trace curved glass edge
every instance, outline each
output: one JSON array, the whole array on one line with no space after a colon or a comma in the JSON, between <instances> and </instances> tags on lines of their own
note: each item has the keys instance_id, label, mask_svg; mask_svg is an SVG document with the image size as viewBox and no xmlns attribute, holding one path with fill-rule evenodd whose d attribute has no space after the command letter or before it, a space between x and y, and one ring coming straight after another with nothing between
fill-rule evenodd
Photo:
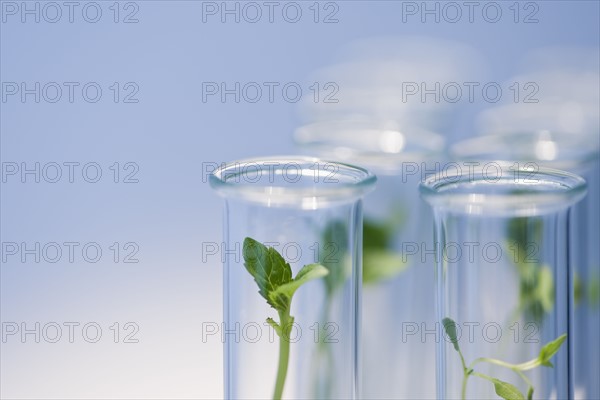
<instances>
[{"instance_id":1,"label":"curved glass edge","mask_svg":"<svg viewBox=\"0 0 600 400\"><path fill-rule=\"evenodd\" d=\"M539 130L485 135L463 140L450 146L448 152L451 159L465 161L493 161L500 160L516 162L534 162L544 167L562 170L577 171L585 170L592 163L600 157L600 149L597 143L589 141L589 136L576 135L544 130Z\"/></svg>"},{"instance_id":2,"label":"curved glass edge","mask_svg":"<svg viewBox=\"0 0 600 400\"><path fill-rule=\"evenodd\" d=\"M584 179L577 175L556 169L544 168L533 170L521 167L516 168L507 162L498 161L491 163L497 166L495 173L490 173L488 167L480 168L474 167L466 174L458 170L451 173L445 172L431 176L423 181L419 187L422 198L438 211L445 211L463 214L478 214L488 216L530 216L554 213L566 209L583 198L587 192L587 185Z\"/></svg>"},{"instance_id":3,"label":"curved glass edge","mask_svg":"<svg viewBox=\"0 0 600 400\"><path fill-rule=\"evenodd\" d=\"M414 128L400 128L397 123L390 121L346 120L341 119L315 122L300 126L294 131L293 138L297 146L306 151L317 154L324 158L354 162L364 165L380 174L391 175L401 172L402 164L408 162L421 162L440 159L444 156L446 140L444 136L429 130Z\"/></svg>"},{"instance_id":4,"label":"curved glass edge","mask_svg":"<svg viewBox=\"0 0 600 400\"><path fill-rule=\"evenodd\" d=\"M219 194L225 198L243 200L262 204L271 207L280 206L307 209L316 209L331 205L356 201L373 190L377 179L375 175L368 170L361 167L345 163L320 159L315 157L293 156L276 156L258 158L244 159L227 163L222 165L210 174L209 179L210 186ZM244 175L251 172L260 174L264 173L271 177L283 175L285 167L290 165L299 166L300 177L310 178L311 185L295 185L289 181L285 185L270 178L270 184L259 183L255 176L251 179L244 179ZM250 165L254 170L249 171Z\"/></svg>"}]
</instances>

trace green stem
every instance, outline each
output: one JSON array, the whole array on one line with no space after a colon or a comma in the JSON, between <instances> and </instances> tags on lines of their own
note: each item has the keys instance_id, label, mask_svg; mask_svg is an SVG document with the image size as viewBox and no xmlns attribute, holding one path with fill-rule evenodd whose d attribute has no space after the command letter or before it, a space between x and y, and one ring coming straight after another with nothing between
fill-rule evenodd
<instances>
[{"instance_id":1,"label":"green stem","mask_svg":"<svg viewBox=\"0 0 600 400\"><path fill-rule=\"evenodd\" d=\"M465 373L466 373L468 369L465 362L464 357L461 351L459 350L458 352L460 357L462 366Z\"/></svg>"},{"instance_id":2,"label":"green stem","mask_svg":"<svg viewBox=\"0 0 600 400\"><path fill-rule=\"evenodd\" d=\"M481 373L475 372L472 373L472 374L479 377L489 381L493 383L494 383L494 378L491 377L487 375Z\"/></svg>"},{"instance_id":3,"label":"green stem","mask_svg":"<svg viewBox=\"0 0 600 400\"><path fill-rule=\"evenodd\" d=\"M525 375L520 371L516 370L512 370L516 373L521 377L528 386L528 387L533 388L533 386L532 382L528 379L526 375Z\"/></svg>"},{"instance_id":4,"label":"green stem","mask_svg":"<svg viewBox=\"0 0 600 400\"><path fill-rule=\"evenodd\" d=\"M467 381L470 374L467 373L465 369L463 379L461 393L461 399L464 400L466 399L466 395Z\"/></svg>"},{"instance_id":5,"label":"green stem","mask_svg":"<svg viewBox=\"0 0 600 400\"><path fill-rule=\"evenodd\" d=\"M275 388L273 396L273 400L279 400L282 398L287 372L289 361L290 344L289 335L293 318L289 315L289 311L279 311L281 334L280 335L279 362Z\"/></svg>"},{"instance_id":6,"label":"green stem","mask_svg":"<svg viewBox=\"0 0 600 400\"><path fill-rule=\"evenodd\" d=\"M488 358L478 358L471 363L471 368L473 368L476 364L481 362L485 362L507 368L511 370L517 374L528 386L533 391L533 384L522 371L528 370L534 368L540 364L539 359L535 359L525 363L519 364L512 364L504 362L499 360ZM473 373L485 379L485 376L480 376L483 374Z\"/></svg>"},{"instance_id":7,"label":"green stem","mask_svg":"<svg viewBox=\"0 0 600 400\"><path fill-rule=\"evenodd\" d=\"M458 352L460 356L461 362L463 369L463 378L461 392L461 399L464 400L466 399L466 391L468 378L470 374L469 370L466 365L463 354L459 349Z\"/></svg>"},{"instance_id":8,"label":"green stem","mask_svg":"<svg viewBox=\"0 0 600 400\"><path fill-rule=\"evenodd\" d=\"M490 358L484 358L479 358L474 361L471 365L473 368L477 363L484 362L493 364L511 369L517 371L517 370L522 371L531 370L542 364L541 363L538 358L529 361L524 363L518 364L513 364L494 359Z\"/></svg>"}]
</instances>

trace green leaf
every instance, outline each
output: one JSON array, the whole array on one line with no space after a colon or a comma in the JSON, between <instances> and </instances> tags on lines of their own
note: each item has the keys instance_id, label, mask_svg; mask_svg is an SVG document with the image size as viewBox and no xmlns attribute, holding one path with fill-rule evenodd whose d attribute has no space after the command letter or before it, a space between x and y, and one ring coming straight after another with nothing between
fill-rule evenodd
<instances>
[{"instance_id":1,"label":"green leaf","mask_svg":"<svg viewBox=\"0 0 600 400\"><path fill-rule=\"evenodd\" d=\"M308 264L301 269L296 276L296 278L289 282L279 286L269 294L269 298L275 305L289 305L294 294L297 289L304 284L312 280L326 276L329 272L325 267L319 264Z\"/></svg>"},{"instance_id":2,"label":"green leaf","mask_svg":"<svg viewBox=\"0 0 600 400\"><path fill-rule=\"evenodd\" d=\"M536 261L532 260L532 250L535 251L535 245L540 243L543 229L543 220L538 217L521 217L511 219L507 226L508 251L513 254L515 266L519 275L520 286L519 297L519 309L524 312L526 318L542 323L546 313L550 312L554 305L554 283L551 269L547 266L542 266Z\"/></svg>"},{"instance_id":3,"label":"green leaf","mask_svg":"<svg viewBox=\"0 0 600 400\"><path fill-rule=\"evenodd\" d=\"M492 378L492 380L496 394L506 400L525 400L523 394L513 385L495 378Z\"/></svg>"},{"instance_id":4,"label":"green leaf","mask_svg":"<svg viewBox=\"0 0 600 400\"><path fill-rule=\"evenodd\" d=\"M533 386L530 386L528 390L527 396L527 400L532 400L533 398L534 389Z\"/></svg>"},{"instance_id":5,"label":"green leaf","mask_svg":"<svg viewBox=\"0 0 600 400\"><path fill-rule=\"evenodd\" d=\"M449 318L444 318L442 321L444 328L454 347L456 351L460 351L458 343L458 339L456 329L456 322Z\"/></svg>"},{"instance_id":6,"label":"green leaf","mask_svg":"<svg viewBox=\"0 0 600 400\"><path fill-rule=\"evenodd\" d=\"M555 340L546 344L540 351L539 356L539 360L542 365L550 367L553 367L553 365L550 361L551 357L556 354L567 337L567 334L563 334Z\"/></svg>"},{"instance_id":7,"label":"green leaf","mask_svg":"<svg viewBox=\"0 0 600 400\"><path fill-rule=\"evenodd\" d=\"M280 286L289 282L292 280L292 273L290 265L286 263L283 257L272 247L267 247L253 239L248 237L244 239L243 248L244 265L249 273L253 276L259 288L259 292L274 309L283 310L289 308L289 303L281 302L273 302L271 298L270 293L274 291Z\"/></svg>"},{"instance_id":8,"label":"green leaf","mask_svg":"<svg viewBox=\"0 0 600 400\"><path fill-rule=\"evenodd\" d=\"M406 269L407 265L401 254L396 253L390 249L395 229L397 229L402 225L405 218L403 214L399 211L394 215L390 216L390 220L383 222L377 222L366 218L363 223L363 283L374 283L378 281L388 279L398 274Z\"/></svg>"},{"instance_id":9,"label":"green leaf","mask_svg":"<svg viewBox=\"0 0 600 400\"><path fill-rule=\"evenodd\" d=\"M294 282L300 282L299 286L310 280L319 278L328 275L328 270L320 264L316 263L314 264L310 264L306 265L299 271L294 279Z\"/></svg>"},{"instance_id":10,"label":"green leaf","mask_svg":"<svg viewBox=\"0 0 600 400\"><path fill-rule=\"evenodd\" d=\"M389 244L392 234L390 227L384 223L376 222L370 219L364 219L363 224L363 247L366 249L386 249Z\"/></svg>"},{"instance_id":11,"label":"green leaf","mask_svg":"<svg viewBox=\"0 0 600 400\"><path fill-rule=\"evenodd\" d=\"M281 337L282 332L281 331L281 327L270 317L266 319L266 321L276 332L279 337Z\"/></svg>"},{"instance_id":12,"label":"green leaf","mask_svg":"<svg viewBox=\"0 0 600 400\"><path fill-rule=\"evenodd\" d=\"M554 305L554 289L553 274L551 269L548 265L544 265L539 268L537 277L538 279L536 290L537 288L536 296L542 307L545 312L550 312Z\"/></svg>"},{"instance_id":13,"label":"green leaf","mask_svg":"<svg viewBox=\"0 0 600 400\"><path fill-rule=\"evenodd\" d=\"M517 218L512 218L509 222L507 228L507 235L511 243L512 244L517 246L518 254L517 252L518 257L515 261L519 263L526 261L527 255L527 246L530 244L540 243L540 239L542 234L543 222L541 218L537 217L519 217Z\"/></svg>"},{"instance_id":14,"label":"green leaf","mask_svg":"<svg viewBox=\"0 0 600 400\"><path fill-rule=\"evenodd\" d=\"M363 283L371 283L390 278L406 269L407 264L403 259L401 255L385 249L375 249L365 248L363 254Z\"/></svg>"}]
</instances>

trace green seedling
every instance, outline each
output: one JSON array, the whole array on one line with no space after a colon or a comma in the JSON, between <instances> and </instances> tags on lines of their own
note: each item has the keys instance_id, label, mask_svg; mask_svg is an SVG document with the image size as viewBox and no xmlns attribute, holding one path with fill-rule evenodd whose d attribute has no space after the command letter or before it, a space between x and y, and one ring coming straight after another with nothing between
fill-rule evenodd
<instances>
[{"instance_id":1,"label":"green seedling","mask_svg":"<svg viewBox=\"0 0 600 400\"><path fill-rule=\"evenodd\" d=\"M400 255L390 250L395 232L403 225L404 217L401 211L393 213L385 224L366 219L363 222L363 284L372 284L393 277L407 266ZM348 252L348 230L346 224L340 220L333 220L324 227L321 236L321 246L319 250L319 263L327 269L328 273L324 278L326 299L321 318L321 326L325 326L330 321L331 307L338 292L344 285L352 267ZM331 398L333 381L331 373L336 367L331 348L326 341L324 336L319 335L318 350L315 355L313 371L315 382L314 398Z\"/></svg>"},{"instance_id":2,"label":"green seedling","mask_svg":"<svg viewBox=\"0 0 600 400\"><path fill-rule=\"evenodd\" d=\"M385 221L378 221L371 218L365 217L363 221L363 275L362 279L364 284L371 284L392 278L404 270L407 264L402 255L392 250L394 243L394 236L404 228L406 217L404 209L400 207L396 207ZM347 252L347 230L345 224L340 221L333 221L324 228L321 242L323 246L320 252L321 256L319 262L329 270L329 275L325 278L328 295L332 296L345 281L347 272L347 260L345 256Z\"/></svg>"},{"instance_id":3,"label":"green seedling","mask_svg":"<svg viewBox=\"0 0 600 400\"><path fill-rule=\"evenodd\" d=\"M290 265L285 260L274 248L266 246L253 239L245 237L243 245L244 266L254 279L259 288L259 293L278 314L279 322L267 317L267 322L275 331L279 338L279 358L276 382L273 396L274 400L281 399L283 393L289 361L290 347L290 333L294 320L290 313L293 296L299 287L312 280L327 276L328 270L320 264L306 264L293 279Z\"/></svg>"},{"instance_id":4,"label":"green seedling","mask_svg":"<svg viewBox=\"0 0 600 400\"><path fill-rule=\"evenodd\" d=\"M370 284L391 278L401 272L406 268L407 264L401 255L391 250L394 233L395 223L380 223L370 219L365 219L363 223L363 284Z\"/></svg>"},{"instance_id":5,"label":"green seedling","mask_svg":"<svg viewBox=\"0 0 600 400\"><path fill-rule=\"evenodd\" d=\"M513 252L513 259L519 278L519 311L524 313L526 319L542 323L545 315L553 310L554 303L554 280L551 268L547 265L541 264L537 260L543 225L540 218L517 217L510 220L507 229L509 247Z\"/></svg>"},{"instance_id":6,"label":"green seedling","mask_svg":"<svg viewBox=\"0 0 600 400\"><path fill-rule=\"evenodd\" d=\"M477 358L468 367L459 346L456 328L456 324L451 318L444 318L442 322L446 333L456 351L458 352L463 370L463 377L461 393L461 399L466 400L467 383L470 376L476 376L492 383L497 395L506 400L525 400L525 396L520 391L517 387L509 383L475 371L475 365L482 363L488 363L509 369L515 372L528 386L527 399L530 400L533 398L534 388L532 383L523 372L542 366L547 367L554 367L550 360L555 355L567 337L565 333L542 347L538 357L526 362L518 364L513 364L487 357Z\"/></svg>"}]
</instances>

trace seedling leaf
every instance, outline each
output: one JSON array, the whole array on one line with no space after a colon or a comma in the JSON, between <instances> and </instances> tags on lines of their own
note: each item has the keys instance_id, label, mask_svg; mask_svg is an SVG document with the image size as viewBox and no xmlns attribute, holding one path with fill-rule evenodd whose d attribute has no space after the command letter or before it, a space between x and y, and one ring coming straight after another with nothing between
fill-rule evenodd
<instances>
[{"instance_id":1,"label":"seedling leaf","mask_svg":"<svg viewBox=\"0 0 600 400\"><path fill-rule=\"evenodd\" d=\"M492 382L494 383L494 387L496 394L506 400L525 400L523 394L513 385L495 378L492 378Z\"/></svg>"},{"instance_id":2,"label":"seedling leaf","mask_svg":"<svg viewBox=\"0 0 600 400\"><path fill-rule=\"evenodd\" d=\"M365 248L363 256L363 283L371 283L390 278L403 271L407 267L407 263L403 259L401 255L386 249L371 249Z\"/></svg>"},{"instance_id":3,"label":"seedling leaf","mask_svg":"<svg viewBox=\"0 0 600 400\"><path fill-rule=\"evenodd\" d=\"M456 329L456 322L449 318L444 318L442 321L444 328L456 351L460 351L458 343L458 339Z\"/></svg>"},{"instance_id":4,"label":"seedling leaf","mask_svg":"<svg viewBox=\"0 0 600 400\"><path fill-rule=\"evenodd\" d=\"M281 337L281 327L270 317L266 319L266 321L276 332L279 337Z\"/></svg>"},{"instance_id":5,"label":"seedling leaf","mask_svg":"<svg viewBox=\"0 0 600 400\"><path fill-rule=\"evenodd\" d=\"M269 299L275 304L284 306L291 303L291 300L296 290L304 284L312 280L326 276L328 274L328 270L323 266L319 264L310 264L304 266L298 273L295 279L279 286L269 294Z\"/></svg>"},{"instance_id":6,"label":"seedling leaf","mask_svg":"<svg viewBox=\"0 0 600 400\"><path fill-rule=\"evenodd\" d=\"M283 257L272 247L267 247L253 239L247 237L244 241L243 248L244 265L248 271L254 278L259 288L259 292L263 298L265 298L270 305L277 310L286 310L290 304L285 302L285 299L277 297L277 301L273 301L271 294L280 286L289 282L292 280L292 273L290 265L286 263Z\"/></svg>"},{"instance_id":7,"label":"seedling leaf","mask_svg":"<svg viewBox=\"0 0 600 400\"><path fill-rule=\"evenodd\" d=\"M566 340L567 336L565 333L555 340L546 344L540 351L539 356L540 363L545 366L549 367L553 367L553 365L550 361L550 359L560 348L563 342Z\"/></svg>"}]
</instances>

